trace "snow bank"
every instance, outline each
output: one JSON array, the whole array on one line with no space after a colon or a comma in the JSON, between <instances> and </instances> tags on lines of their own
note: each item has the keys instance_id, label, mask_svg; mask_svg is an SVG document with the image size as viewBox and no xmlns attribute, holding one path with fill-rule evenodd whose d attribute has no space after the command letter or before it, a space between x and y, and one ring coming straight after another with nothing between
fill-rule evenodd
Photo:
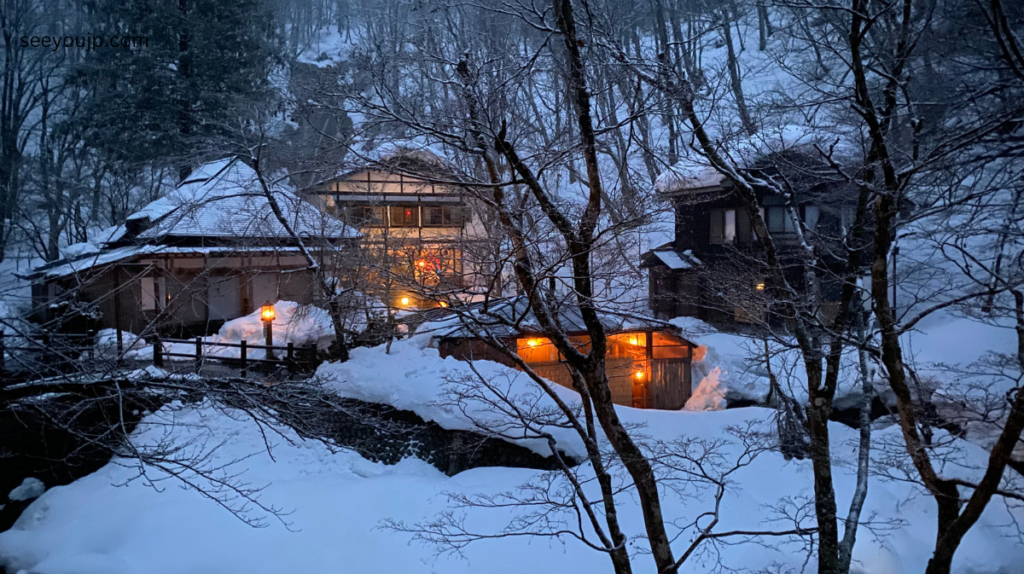
<instances>
[{"instance_id":1,"label":"snow bank","mask_svg":"<svg viewBox=\"0 0 1024 574\"><path fill-rule=\"evenodd\" d=\"M387 404L399 409L412 411L421 417L453 430L478 430L482 427L493 428L507 428L513 422L475 400L469 400L465 409L458 407L455 395L477 389L476 376L467 363L452 358L442 359L437 349L430 347L431 335L425 334L394 342L389 353L384 345L371 348L356 348L351 351L349 361L344 363L324 363L316 373L332 390L342 396L370 402ZM476 361L473 365L479 374L493 385L495 392L508 397L517 404L531 406L538 411L555 408L555 404L524 373L492 361ZM575 431L550 426L547 430L555 437L561 449L572 457L583 458L585 450ZM522 437L513 441L545 456L552 454L544 438ZM579 395L570 390L552 383L551 388L567 403L579 404Z\"/></svg>"},{"instance_id":2,"label":"snow bank","mask_svg":"<svg viewBox=\"0 0 1024 574\"><path fill-rule=\"evenodd\" d=\"M289 301L280 301L274 304L275 316L273 324L274 345L285 345L292 343L297 346L315 345L322 349L326 349L334 339L333 326L329 315L324 309L311 305L302 305ZM253 344L265 344L261 311L257 310L246 316L226 322L215 336L208 338L214 342L239 343L243 340Z\"/></svg>"},{"instance_id":3,"label":"snow bank","mask_svg":"<svg viewBox=\"0 0 1024 574\"><path fill-rule=\"evenodd\" d=\"M691 411L713 411L724 410L726 406L725 388L721 385L720 380L723 371L718 367L715 367L709 374L702 379L697 388L693 393L684 406L684 410Z\"/></svg>"},{"instance_id":4,"label":"snow bank","mask_svg":"<svg viewBox=\"0 0 1024 574\"><path fill-rule=\"evenodd\" d=\"M277 574L281 572L328 573L342 569L357 572L540 574L610 571L609 558L574 541L513 537L474 543L465 548L465 560L436 557L434 548L408 542L410 535L379 528L385 517L416 524L448 509L447 495L466 496L511 492L542 473L526 469L478 468L449 478L422 461L409 458L393 466L370 462L351 452L332 453L325 445L300 439L289 430L261 428L239 413L202 406L194 408L178 404L147 416L132 438L138 445L154 445L165 439L209 454L209 465L229 465L223 470L263 489L260 502L284 510L289 528L264 514L267 528L251 528L193 489L180 487L155 468L146 469L157 488L145 485L132 461L118 460L69 485L52 488L31 504L11 530L0 534L0 564L10 572L23 570L37 574L145 574L216 573ZM877 574L922 572L934 540L935 504L905 483L872 479L864 515L877 522L901 520L874 536L862 529L854 553L854 572ZM785 496L796 498L813 495L810 461L785 461L780 455L768 452L737 472L724 502L721 529L770 527L768 506ZM1015 572L1024 560L1024 551L1006 526L1012 518L1024 519L1019 510L1011 517L1003 505L994 502L967 536L954 561L954 573ZM645 433L666 440L678 437L722 438L726 427L770 418L770 410L754 409L698 413L626 410L632 423L646 423ZM800 571L806 557L796 548L776 541L728 546L721 556L727 569L756 571L775 563L781 571ZM638 570L651 569L650 556L638 551L644 549L642 516L633 496L619 497L619 515ZM690 491L685 499L665 490L664 515L683 524L692 520L712 502ZM518 512L513 508L491 512L475 509L465 516L468 530L497 533ZM835 477L840 509L847 506L855 479L847 467L837 466ZM833 424L834 456L848 457L856 432ZM686 572L703 573L716 568L713 560L687 562ZM977 462L985 453L969 446L964 463ZM878 432L879 440L899 438L895 428ZM595 496L596 482L587 479L583 487ZM411 392L421 380L410 377ZM264 440L270 443L273 457L265 451ZM579 470L585 478L591 473L585 465Z\"/></svg>"},{"instance_id":5,"label":"snow bank","mask_svg":"<svg viewBox=\"0 0 1024 574\"><path fill-rule=\"evenodd\" d=\"M46 490L44 483L39 479L32 477L26 477L20 485L12 490L8 495L8 499L12 501L28 501L40 497Z\"/></svg>"}]
</instances>

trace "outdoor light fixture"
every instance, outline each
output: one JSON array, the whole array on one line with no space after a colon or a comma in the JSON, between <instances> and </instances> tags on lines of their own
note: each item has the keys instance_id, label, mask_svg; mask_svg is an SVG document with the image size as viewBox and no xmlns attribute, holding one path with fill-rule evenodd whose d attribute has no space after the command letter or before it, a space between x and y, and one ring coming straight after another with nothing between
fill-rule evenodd
<instances>
[{"instance_id":1,"label":"outdoor light fixture","mask_svg":"<svg viewBox=\"0 0 1024 574\"><path fill-rule=\"evenodd\" d=\"M642 370L637 370L634 375L637 380L643 380L645 375L645 371L641 369Z\"/></svg>"},{"instance_id":2,"label":"outdoor light fixture","mask_svg":"<svg viewBox=\"0 0 1024 574\"><path fill-rule=\"evenodd\" d=\"M274 305L267 301L261 308L261 317L262 321L269 323L275 319L276 314Z\"/></svg>"},{"instance_id":3,"label":"outdoor light fixture","mask_svg":"<svg viewBox=\"0 0 1024 574\"><path fill-rule=\"evenodd\" d=\"M266 350L266 358L269 360L275 360L274 352L272 348L273 344L273 336L272 327L276 314L274 305L268 301L261 307L261 319L264 323L264 331L266 344L268 348Z\"/></svg>"},{"instance_id":4,"label":"outdoor light fixture","mask_svg":"<svg viewBox=\"0 0 1024 574\"><path fill-rule=\"evenodd\" d=\"M408 297L402 297L400 300L401 305L404 306L408 306L410 303L410 298Z\"/></svg>"}]
</instances>

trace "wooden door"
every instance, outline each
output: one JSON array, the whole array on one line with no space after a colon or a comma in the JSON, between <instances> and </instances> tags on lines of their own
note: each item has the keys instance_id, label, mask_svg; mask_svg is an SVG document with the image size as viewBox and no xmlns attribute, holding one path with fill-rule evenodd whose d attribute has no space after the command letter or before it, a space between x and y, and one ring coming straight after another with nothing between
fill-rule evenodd
<instances>
[{"instance_id":1,"label":"wooden door","mask_svg":"<svg viewBox=\"0 0 1024 574\"><path fill-rule=\"evenodd\" d=\"M656 359L651 361L650 380L647 391L650 408L670 410L676 410L681 409L692 394L690 363L689 359Z\"/></svg>"}]
</instances>

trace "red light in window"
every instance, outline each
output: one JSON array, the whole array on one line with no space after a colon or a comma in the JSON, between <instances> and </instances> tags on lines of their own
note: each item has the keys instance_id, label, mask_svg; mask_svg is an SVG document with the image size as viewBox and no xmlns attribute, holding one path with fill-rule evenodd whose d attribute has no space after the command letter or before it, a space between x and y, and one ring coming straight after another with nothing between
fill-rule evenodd
<instances>
[{"instance_id":1,"label":"red light in window","mask_svg":"<svg viewBox=\"0 0 1024 574\"><path fill-rule=\"evenodd\" d=\"M405 214L407 217L411 217L411 210L407 210L406 209Z\"/></svg>"}]
</instances>

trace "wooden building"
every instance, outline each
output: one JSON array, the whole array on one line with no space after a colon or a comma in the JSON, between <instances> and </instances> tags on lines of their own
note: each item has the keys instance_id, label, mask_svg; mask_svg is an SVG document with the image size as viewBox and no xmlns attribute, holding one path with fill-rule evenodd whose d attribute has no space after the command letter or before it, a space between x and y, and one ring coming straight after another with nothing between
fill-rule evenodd
<instances>
[{"instance_id":1,"label":"wooden building","mask_svg":"<svg viewBox=\"0 0 1024 574\"><path fill-rule=\"evenodd\" d=\"M763 261L762 241L753 230L745 205L726 179L709 167L691 169L692 177L679 176L677 172L667 172L657 183L657 191L662 198L672 203L675 215L674 240L644 253L640 266L649 270L649 303L654 316L661 319L690 315L714 323L739 324L775 321L770 296L772 285ZM831 167L804 153L792 151L766 156L746 169L760 178L784 176L794 190L794 206L809 243L815 251L821 285L823 313L832 313L841 289L837 281L845 256L843 244L845 230L852 224L856 199L856 189L836 175ZM764 188L756 190L761 215L780 254L788 282L799 287L805 284L797 226L784 199Z\"/></svg>"},{"instance_id":2,"label":"wooden building","mask_svg":"<svg viewBox=\"0 0 1024 574\"><path fill-rule=\"evenodd\" d=\"M248 314L267 301L289 300L304 304L315 303L322 294L301 248L305 248L325 263L356 247L359 232L284 190L274 189L273 196L286 221L302 241L296 241L276 216L252 169L237 157L204 164L168 194L129 217L125 225L105 241L99 249L38 266L24 277L32 280L34 319L56 329L77 317L88 317L89 328L112 328L135 333L209 334L229 320Z\"/></svg>"},{"instance_id":3,"label":"wooden building","mask_svg":"<svg viewBox=\"0 0 1024 574\"><path fill-rule=\"evenodd\" d=\"M458 181L458 176L441 159L426 151L403 150L366 168L357 169L310 187L303 196L326 212L359 229L363 237L361 244L365 254L372 262L367 266L371 284L367 289L396 308L426 308L439 306L438 298L429 296L431 292L457 293L464 302L494 288L486 228L476 203L464 187L451 183Z\"/></svg>"},{"instance_id":4,"label":"wooden building","mask_svg":"<svg viewBox=\"0 0 1024 574\"><path fill-rule=\"evenodd\" d=\"M606 368L614 403L630 407L680 410L692 394L691 362L695 359L700 360L702 349L683 338L678 330L659 322L608 316L603 317L609 341ZM571 372L555 346L537 327L528 308L525 296L501 302L490 301L486 312L479 306L448 310L450 316L459 316L471 326L483 312L488 318L487 332L492 333L504 342L504 350L498 350L471 335L475 328L462 326L440 332L435 337L442 357L454 357L460 360L491 360L516 368L516 364L505 353L516 352L539 376L572 389ZM560 311L559 322L567 328L570 339L585 353L591 341L577 310L566 308ZM497 322L519 326L515 328L495 326L493 318L502 318ZM442 316L436 313L432 320Z\"/></svg>"}]
</instances>

